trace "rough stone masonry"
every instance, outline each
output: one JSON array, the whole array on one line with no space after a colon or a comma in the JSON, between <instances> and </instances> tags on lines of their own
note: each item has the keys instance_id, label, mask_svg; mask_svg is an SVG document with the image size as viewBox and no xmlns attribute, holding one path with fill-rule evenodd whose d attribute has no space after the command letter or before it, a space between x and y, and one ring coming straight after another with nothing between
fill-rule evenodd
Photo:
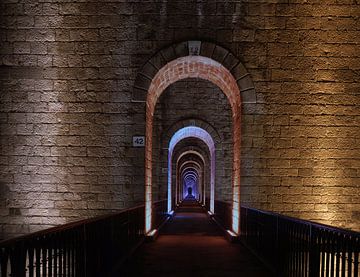
<instances>
[{"instance_id":1,"label":"rough stone masonry","mask_svg":"<svg viewBox=\"0 0 360 277\"><path fill-rule=\"evenodd\" d=\"M132 136L145 134L145 102L132 101L132 93L135 79L142 66L160 50L177 42L195 40L211 42L228 50L245 66L254 84L253 102L242 103L241 142L241 204L360 231L360 2L356 0L267 0L209 1L177 0L168 1L112 0L1 0L0 8L0 238L7 238L79 219L107 213L136 205L144 201L144 149L132 147ZM186 116L197 116L217 128L225 143L231 142L231 124L228 100L218 90L204 81L200 87L185 89L191 82L184 81L169 88L157 107L158 118L170 120L156 125L165 130L170 122L182 119ZM225 158L222 176L225 181L231 169ZM196 89L201 90L201 99L188 96L196 94ZM227 193L227 187L218 188L218 198L221 191ZM196 111L189 115L189 106ZM215 113L220 116L207 116Z\"/></svg>"}]
</instances>

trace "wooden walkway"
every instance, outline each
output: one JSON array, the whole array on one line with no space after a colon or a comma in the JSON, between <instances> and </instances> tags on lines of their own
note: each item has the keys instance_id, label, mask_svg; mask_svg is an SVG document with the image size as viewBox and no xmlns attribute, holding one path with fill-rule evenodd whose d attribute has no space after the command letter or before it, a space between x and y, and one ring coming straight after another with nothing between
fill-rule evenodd
<instances>
[{"instance_id":1,"label":"wooden walkway","mask_svg":"<svg viewBox=\"0 0 360 277\"><path fill-rule=\"evenodd\" d=\"M217 225L213 222L196 202L192 201L184 201L182 205L177 211L172 220L170 220L162 230L160 235L156 241L142 245L134 255L131 260L127 262L119 276L163 276L169 277L204 276L208 277L217 276L221 277L230 276L259 277L266 277L271 275L257 259L245 248L239 244L234 244L227 241L223 236Z\"/></svg>"}]
</instances>

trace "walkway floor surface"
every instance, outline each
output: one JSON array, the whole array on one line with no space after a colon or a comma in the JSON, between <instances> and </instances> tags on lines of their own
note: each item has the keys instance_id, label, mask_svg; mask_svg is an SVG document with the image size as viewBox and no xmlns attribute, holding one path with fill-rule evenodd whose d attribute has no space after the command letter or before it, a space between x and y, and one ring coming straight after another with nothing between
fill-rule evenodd
<instances>
[{"instance_id":1,"label":"walkway floor surface","mask_svg":"<svg viewBox=\"0 0 360 277\"><path fill-rule=\"evenodd\" d=\"M230 276L257 277L267 277L271 275L257 259L245 248L241 244L228 242L224 237L220 229L207 215L197 202L193 201L184 201L173 217L163 228L159 236L155 242L147 243L143 244L135 253L131 260L127 262L121 276L134 276L139 277L144 276L185 277L190 276L223 277Z\"/></svg>"}]
</instances>

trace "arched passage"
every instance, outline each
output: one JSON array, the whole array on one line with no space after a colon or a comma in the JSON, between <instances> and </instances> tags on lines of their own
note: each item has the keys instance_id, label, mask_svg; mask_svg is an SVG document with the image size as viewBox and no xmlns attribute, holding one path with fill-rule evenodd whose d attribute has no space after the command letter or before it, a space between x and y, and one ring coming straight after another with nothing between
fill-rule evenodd
<instances>
[{"instance_id":1,"label":"arched passage","mask_svg":"<svg viewBox=\"0 0 360 277\"><path fill-rule=\"evenodd\" d=\"M210 158L208 162L207 163L203 155L196 150L191 147L191 149L188 149L180 154L176 161L176 167L177 171L176 178L176 194L180 194L181 190L179 189L181 188L180 183L180 175L181 169L189 163L192 163L199 167L202 171L201 179L202 191L201 199L200 199L202 204L205 205L206 194L205 179L206 172L205 168L206 164L210 165ZM182 158L183 159L190 155L198 158L197 161L192 160L188 160L184 162L182 162ZM182 199L176 199L177 203Z\"/></svg>"},{"instance_id":2,"label":"arched passage","mask_svg":"<svg viewBox=\"0 0 360 277\"><path fill-rule=\"evenodd\" d=\"M202 168L201 183L202 186L200 202L204 207L206 203L209 210L210 207L209 202L210 196L210 153L205 143L201 140L189 138L190 139L185 139L178 143L173 154L175 162L172 171L174 172L172 182L176 182L175 198L175 203L178 204L180 200L176 198L180 194L178 190L181 189L178 173L179 164L183 163L182 159L187 159L188 156L190 160L196 159ZM200 117L186 117L177 121L165 130L163 137L162 148L167 150L171 139L176 132L180 129L189 126L194 126L199 127L207 131L213 139L215 144L215 162L218 166L215 178L215 183L220 184L223 186L231 187L231 179L229 183L223 182L224 176L223 168L225 160L222 154L224 142L228 143L228 141L224 139L223 134L218 132L217 127ZM231 166L232 159L231 155L226 162L228 162L227 167ZM219 190L219 186L215 186L215 190ZM164 164L166 165L167 159Z\"/></svg>"},{"instance_id":3,"label":"arched passage","mask_svg":"<svg viewBox=\"0 0 360 277\"><path fill-rule=\"evenodd\" d=\"M146 134L145 157L145 204L146 208L145 215L145 233L151 231L151 223L152 213L151 209L152 201L152 141L153 121L154 111L158 98L169 85L179 80L187 78L198 78L207 80L218 86L228 98L232 110L233 136L233 168L232 185L233 189L232 228L235 233L239 233L240 190L240 118L241 114L240 107L240 92L235 79L228 69L216 61L206 57L200 56L184 56L171 61L161 68L156 74L152 80L148 90L146 105Z\"/></svg>"},{"instance_id":4,"label":"arched passage","mask_svg":"<svg viewBox=\"0 0 360 277\"><path fill-rule=\"evenodd\" d=\"M168 212L171 213L172 203L172 159L173 151L178 142L186 138L192 137L197 138L203 141L207 146L209 150L210 154L210 169L211 173L210 182L210 211L214 213L214 199L215 193L214 195L215 185L215 145L214 141L209 133L203 129L199 127L193 126L189 126L181 129L176 132L171 139L169 144L168 157Z\"/></svg>"},{"instance_id":5,"label":"arched passage","mask_svg":"<svg viewBox=\"0 0 360 277\"><path fill-rule=\"evenodd\" d=\"M178 204L179 199L183 198L182 197L181 191L179 190L180 186L180 181L184 171L191 168L196 170L198 175L198 194L200 203L203 203L203 196L205 193L204 188L204 164L200 164L199 162L191 160L186 160L179 165L178 162L176 167L178 172L177 173L178 177L179 176L176 180L176 187L175 194L176 192L175 198L176 203L174 204Z\"/></svg>"},{"instance_id":6,"label":"arched passage","mask_svg":"<svg viewBox=\"0 0 360 277\"><path fill-rule=\"evenodd\" d=\"M198 198L199 185L199 181L200 177L198 173L197 169L196 169L192 167L189 167L185 168L181 175L182 176L183 186L182 184L183 190L183 197L187 197L189 195L193 196L196 198ZM189 193L189 188L191 188L191 193Z\"/></svg>"}]
</instances>

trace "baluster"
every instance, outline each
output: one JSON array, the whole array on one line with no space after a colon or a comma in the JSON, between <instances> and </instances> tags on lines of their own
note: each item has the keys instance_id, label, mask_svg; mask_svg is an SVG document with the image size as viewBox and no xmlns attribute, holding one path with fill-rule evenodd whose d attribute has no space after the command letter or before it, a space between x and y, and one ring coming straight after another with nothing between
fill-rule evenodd
<instances>
[{"instance_id":1,"label":"baluster","mask_svg":"<svg viewBox=\"0 0 360 277\"><path fill-rule=\"evenodd\" d=\"M5 248L0 248L0 274L1 274L0 276L6 276L5 273L6 275L6 270L7 258L5 254Z\"/></svg>"},{"instance_id":2,"label":"baluster","mask_svg":"<svg viewBox=\"0 0 360 277\"><path fill-rule=\"evenodd\" d=\"M83 267L84 275L86 276L90 275L89 266L90 262L89 261L89 255L88 253L90 252L89 245L89 228L88 224L85 224L83 227L83 236L84 246L82 250L84 253L83 258L84 256L84 269Z\"/></svg>"},{"instance_id":3,"label":"baluster","mask_svg":"<svg viewBox=\"0 0 360 277\"><path fill-rule=\"evenodd\" d=\"M325 277L326 267L325 269L326 263L326 253L325 249L326 241L325 231L323 230L321 230L321 242L320 246L321 260L321 277Z\"/></svg>"},{"instance_id":4,"label":"baluster","mask_svg":"<svg viewBox=\"0 0 360 277\"><path fill-rule=\"evenodd\" d=\"M63 246L64 236L63 234L59 234L59 240L58 247L57 252L58 250L58 276L61 277L63 276Z\"/></svg>"},{"instance_id":5,"label":"baluster","mask_svg":"<svg viewBox=\"0 0 360 277\"><path fill-rule=\"evenodd\" d=\"M75 229L72 234L72 257L71 261L72 269L71 267L72 276L75 276L75 262L76 264L75 255L76 247L75 242L76 244L76 239L77 229Z\"/></svg>"},{"instance_id":6,"label":"baluster","mask_svg":"<svg viewBox=\"0 0 360 277\"><path fill-rule=\"evenodd\" d=\"M345 235L342 235L342 239L341 252L342 252L341 263L342 268L341 269L341 276L344 277L345 277L346 273L346 244Z\"/></svg>"},{"instance_id":7,"label":"baluster","mask_svg":"<svg viewBox=\"0 0 360 277\"><path fill-rule=\"evenodd\" d=\"M47 275L47 252L46 245L46 241L44 238L43 242L42 251L42 277L46 277Z\"/></svg>"},{"instance_id":8,"label":"baluster","mask_svg":"<svg viewBox=\"0 0 360 277\"><path fill-rule=\"evenodd\" d=\"M47 240L48 256L48 276L51 277L53 276L53 268L54 252L53 247L54 235L49 235Z\"/></svg>"},{"instance_id":9,"label":"baluster","mask_svg":"<svg viewBox=\"0 0 360 277\"><path fill-rule=\"evenodd\" d=\"M290 223L288 223L287 226L287 233L288 233L286 237L288 241L288 249L287 247L288 253L288 269L287 276L291 276L292 272L292 243L293 245L292 236L292 227Z\"/></svg>"},{"instance_id":10,"label":"baluster","mask_svg":"<svg viewBox=\"0 0 360 277\"><path fill-rule=\"evenodd\" d=\"M335 277L339 277L340 275L340 259L341 253L340 255L341 251L341 237L339 233L337 233L336 238L337 238L336 249L336 272Z\"/></svg>"},{"instance_id":11,"label":"baluster","mask_svg":"<svg viewBox=\"0 0 360 277\"><path fill-rule=\"evenodd\" d=\"M352 257L353 249L352 236L347 236L348 246L348 257L347 255L348 263L348 277L352 277L352 264L353 260Z\"/></svg>"},{"instance_id":12,"label":"baluster","mask_svg":"<svg viewBox=\"0 0 360 277\"><path fill-rule=\"evenodd\" d=\"M305 277L305 262L304 255L305 251L304 247L305 243L305 230L306 226L300 225L300 238L299 236L300 242L300 261L299 276L303 276Z\"/></svg>"},{"instance_id":13,"label":"baluster","mask_svg":"<svg viewBox=\"0 0 360 277\"><path fill-rule=\"evenodd\" d=\"M308 272L307 255L308 251L307 247L308 243L308 236L307 238L308 230L308 225L304 225L303 227L302 238L302 275L300 275L306 277L308 276Z\"/></svg>"},{"instance_id":14,"label":"baluster","mask_svg":"<svg viewBox=\"0 0 360 277\"><path fill-rule=\"evenodd\" d=\"M296 224L297 234L297 269L296 276L301 276L301 265L302 267L301 260L302 253L301 244L301 228L302 230L301 225Z\"/></svg>"},{"instance_id":15,"label":"baluster","mask_svg":"<svg viewBox=\"0 0 360 277\"><path fill-rule=\"evenodd\" d=\"M10 256L10 254L7 248L6 251L6 259L5 261L3 270L4 276L6 276L11 273Z\"/></svg>"},{"instance_id":16,"label":"baluster","mask_svg":"<svg viewBox=\"0 0 360 277\"><path fill-rule=\"evenodd\" d=\"M319 230L311 225L310 234L310 242L311 240L310 249L309 261L310 267L310 272L309 276L312 277L317 277L319 276L320 264L320 248L319 246L320 242L319 233L318 235Z\"/></svg>"},{"instance_id":17,"label":"baluster","mask_svg":"<svg viewBox=\"0 0 360 277\"><path fill-rule=\"evenodd\" d=\"M295 268L295 244L294 231L294 226L295 225L291 224L290 231L291 248L291 265L290 276L294 276Z\"/></svg>"},{"instance_id":18,"label":"baluster","mask_svg":"<svg viewBox=\"0 0 360 277\"><path fill-rule=\"evenodd\" d=\"M36 277L40 277L41 275L41 263L40 259L41 255L41 247L39 239L40 240L39 238L37 241L35 250L36 260L35 266L36 270Z\"/></svg>"},{"instance_id":19,"label":"baluster","mask_svg":"<svg viewBox=\"0 0 360 277\"><path fill-rule=\"evenodd\" d=\"M309 249L310 243L310 226L308 225L306 226L305 239L305 246L304 244L305 252L304 256L305 258L305 272L306 272L305 276L308 277L309 277L309 267L310 267L309 263L310 247Z\"/></svg>"},{"instance_id":20,"label":"baluster","mask_svg":"<svg viewBox=\"0 0 360 277\"><path fill-rule=\"evenodd\" d=\"M28 275L29 277L33 277L34 275L34 249L31 245L28 249L28 270L29 274Z\"/></svg>"},{"instance_id":21,"label":"baluster","mask_svg":"<svg viewBox=\"0 0 360 277\"><path fill-rule=\"evenodd\" d=\"M0 276L4 276L3 273L3 264L5 260L4 254L3 251L4 253L4 248L0 248Z\"/></svg>"},{"instance_id":22,"label":"baluster","mask_svg":"<svg viewBox=\"0 0 360 277\"><path fill-rule=\"evenodd\" d=\"M299 246L298 248L299 252L299 256L298 260L299 264L298 271L298 275L296 276L305 276L302 274L303 270L303 236L303 230L304 226L299 224L298 225L298 234Z\"/></svg>"},{"instance_id":23,"label":"baluster","mask_svg":"<svg viewBox=\"0 0 360 277\"><path fill-rule=\"evenodd\" d=\"M300 239L299 226L295 223L294 222L295 234L295 258L296 256L295 263L295 272L294 276L299 276L300 268Z\"/></svg>"},{"instance_id":24,"label":"baluster","mask_svg":"<svg viewBox=\"0 0 360 277\"><path fill-rule=\"evenodd\" d=\"M286 233L287 235L286 228L286 222L279 218L279 231L280 229L279 238L280 251L279 266L279 275L283 275L286 276L288 265L287 260L286 260L288 256L286 245L287 240L286 239Z\"/></svg>"},{"instance_id":25,"label":"baluster","mask_svg":"<svg viewBox=\"0 0 360 277\"><path fill-rule=\"evenodd\" d=\"M71 276L71 265L72 267L71 263L72 247L72 241L71 243L72 236L71 231L69 231L68 238L68 244L67 242L68 247L67 264L67 276Z\"/></svg>"},{"instance_id":26,"label":"baluster","mask_svg":"<svg viewBox=\"0 0 360 277\"><path fill-rule=\"evenodd\" d=\"M291 244L291 271L290 269L291 276L294 276L295 268L295 239L294 232L295 232L293 224L291 224L290 236Z\"/></svg>"},{"instance_id":27,"label":"baluster","mask_svg":"<svg viewBox=\"0 0 360 277\"><path fill-rule=\"evenodd\" d=\"M287 225L287 234L286 238L288 242L287 244L288 260L288 270L287 272L288 276L291 276L292 270L292 237L291 233L292 231L290 222L288 222Z\"/></svg>"},{"instance_id":28,"label":"baluster","mask_svg":"<svg viewBox=\"0 0 360 277\"><path fill-rule=\"evenodd\" d=\"M10 258L11 276L25 276L26 268L26 248L24 244L25 243L18 243L13 247L11 249Z\"/></svg>"},{"instance_id":29,"label":"baluster","mask_svg":"<svg viewBox=\"0 0 360 277\"><path fill-rule=\"evenodd\" d=\"M311 226L307 226L306 235L306 246L305 244L306 251L305 256L306 270L306 277L309 277L310 271L310 262L311 244Z\"/></svg>"},{"instance_id":30,"label":"baluster","mask_svg":"<svg viewBox=\"0 0 360 277\"><path fill-rule=\"evenodd\" d=\"M67 265L67 234L65 233L63 237L64 241L63 239L63 252L62 267L63 265L62 271L64 275L64 276L68 276L66 275L67 273L66 269Z\"/></svg>"},{"instance_id":31,"label":"baluster","mask_svg":"<svg viewBox=\"0 0 360 277\"><path fill-rule=\"evenodd\" d=\"M354 277L358 277L359 273L359 257L360 243L359 238L355 238L354 236L353 240L354 248Z\"/></svg>"},{"instance_id":32,"label":"baluster","mask_svg":"<svg viewBox=\"0 0 360 277\"><path fill-rule=\"evenodd\" d=\"M54 255L53 262L53 273L54 277L57 277L58 275L58 244L59 236L56 232L54 235L53 251Z\"/></svg>"},{"instance_id":33,"label":"baluster","mask_svg":"<svg viewBox=\"0 0 360 277\"><path fill-rule=\"evenodd\" d=\"M75 246L75 253L76 257L75 258L76 262L75 271L75 276L80 276L81 272L85 273L84 270L84 252L83 254L84 249L84 245L85 241L84 242L85 237L83 235L83 231L82 233L83 228L79 228L76 233Z\"/></svg>"},{"instance_id":34,"label":"baluster","mask_svg":"<svg viewBox=\"0 0 360 277\"><path fill-rule=\"evenodd\" d=\"M294 222L295 240L295 258L296 256L295 263L295 272L294 276L298 276L300 271L299 269L300 265L300 249L299 242L300 244L299 231L299 226L295 223Z\"/></svg>"},{"instance_id":35,"label":"baluster","mask_svg":"<svg viewBox=\"0 0 360 277\"><path fill-rule=\"evenodd\" d=\"M336 251L335 253L336 238L335 240L336 233L332 232L331 232L330 249L331 258L330 265L331 266L330 277L334 277L335 269L335 259Z\"/></svg>"},{"instance_id":36,"label":"baluster","mask_svg":"<svg viewBox=\"0 0 360 277\"><path fill-rule=\"evenodd\" d=\"M329 277L330 269L330 259L329 238L329 232L327 229L325 232L325 243L324 247L325 255L325 276L328 277Z\"/></svg>"}]
</instances>

